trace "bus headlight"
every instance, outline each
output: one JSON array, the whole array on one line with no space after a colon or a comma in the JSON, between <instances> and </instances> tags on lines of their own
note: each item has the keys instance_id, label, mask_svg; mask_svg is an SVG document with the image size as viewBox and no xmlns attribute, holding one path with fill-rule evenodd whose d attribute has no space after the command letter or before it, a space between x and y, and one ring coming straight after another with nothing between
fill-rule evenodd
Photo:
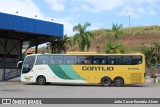
<instances>
[{"instance_id":1,"label":"bus headlight","mask_svg":"<svg viewBox=\"0 0 160 107\"><path fill-rule=\"evenodd\" d=\"M32 80L30 79L34 76L26 76L25 79L29 81L30 80Z\"/></svg>"}]
</instances>

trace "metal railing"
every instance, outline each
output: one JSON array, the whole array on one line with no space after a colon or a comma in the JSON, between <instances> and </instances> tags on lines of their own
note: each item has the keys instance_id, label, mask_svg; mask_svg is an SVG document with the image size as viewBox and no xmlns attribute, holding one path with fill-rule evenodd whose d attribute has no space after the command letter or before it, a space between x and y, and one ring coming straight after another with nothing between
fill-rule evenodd
<instances>
[{"instance_id":1,"label":"metal railing","mask_svg":"<svg viewBox=\"0 0 160 107\"><path fill-rule=\"evenodd\" d=\"M14 68L12 70L6 73L5 74L5 78L2 79L6 81L7 80L13 79L19 77L20 77L21 74L20 69Z\"/></svg>"}]
</instances>

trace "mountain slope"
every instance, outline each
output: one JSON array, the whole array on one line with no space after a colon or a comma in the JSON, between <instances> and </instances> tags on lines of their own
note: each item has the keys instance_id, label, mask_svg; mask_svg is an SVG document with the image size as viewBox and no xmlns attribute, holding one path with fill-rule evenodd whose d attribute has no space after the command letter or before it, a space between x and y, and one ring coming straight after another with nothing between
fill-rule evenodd
<instances>
[{"instance_id":1,"label":"mountain slope","mask_svg":"<svg viewBox=\"0 0 160 107\"><path fill-rule=\"evenodd\" d=\"M160 42L160 26L139 26L137 27L125 28L121 29L123 30L123 34L121 35L119 35L119 39L117 40L114 37L113 33L108 29L101 29L92 31L90 32L94 33L94 39L91 40L91 47L90 51L98 51L103 52L103 48L106 41L109 40L118 41L123 43L125 45L126 49L126 53L131 53L140 51L140 49L141 47L146 45L148 46L152 46L152 43L155 42ZM78 51L78 46L73 46L67 51Z\"/></svg>"}]
</instances>

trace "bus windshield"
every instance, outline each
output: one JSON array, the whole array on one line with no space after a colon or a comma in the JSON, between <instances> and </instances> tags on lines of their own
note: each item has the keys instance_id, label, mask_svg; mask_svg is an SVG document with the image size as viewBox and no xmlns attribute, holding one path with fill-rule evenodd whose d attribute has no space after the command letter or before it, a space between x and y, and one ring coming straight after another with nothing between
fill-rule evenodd
<instances>
[{"instance_id":1,"label":"bus windshield","mask_svg":"<svg viewBox=\"0 0 160 107\"><path fill-rule=\"evenodd\" d=\"M26 57L25 61L24 61L22 70L22 74L27 73L32 69L34 65L35 59L36 56L29 56L27 57Z\"/></svg>"}]
</instances>

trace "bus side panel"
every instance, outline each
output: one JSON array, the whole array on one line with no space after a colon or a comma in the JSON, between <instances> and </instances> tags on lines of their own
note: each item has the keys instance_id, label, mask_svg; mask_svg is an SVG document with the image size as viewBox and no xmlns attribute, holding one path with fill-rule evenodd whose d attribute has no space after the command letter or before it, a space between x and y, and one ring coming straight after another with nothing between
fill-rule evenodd
<instances>
[{"instance_id":1,"label":"bus side panel","mask_svg":"<svg viewBox=\"0 0 160 107\"><path fill-rule=\"evenodd\" d=\"M49 75L47 77L51 78L47 80L49 81L47 82L53 82L68 83L86 83L82 77L78 76L77 72L73 69L71 65L47 65L48 67Z\"/></svg>"},{"instance_id":2,"label":"bus side panel","mask_svg":"<svg viewBox=\"0 0 160 107\"><path fill-rule=\"evenodd\" d=\"M145 82L145 77L144 76L145 70L145 66L142 64L138 64L140 65L135 65L129 66L126 68L126 72L124 73L126 78L125 83L126 84L141 84Z\"/></svg>"},{"instance_id":3,"label":"bus side panel","mask_svg":"<svg viewBox=\"0 0 160 107\"><path fill-rule=\"evenodd\" d=\"M118 76L123 78L125 79L124 73L123 71L123 67L121 70L119 66L107 65L72 65L72 67L73 67L80 77L84 78L86 82L90 83L94 83L98 84L101 83L101 79L106 76L110 77L112 80L116 77Z\"/></svg>"},{"instance_id":4,"label":"bus side panel","mask_svg":"<svg viewBox=\"0 0 160 107\"><path fill-rule=\"evenodd\" d=\"M126 72L125 67L123 67L120 65L103 65L103 67L107 69L106 67L112 68L114 69L109 69L105 71L99 71L98 73L98 77L96 83L101 83L101 79L106 76L110 78L111 78L112 82L115 78L116 77L122 77L124 80L125 82L127 77L125 75L125 70Z\"/></svg>"},{"instance_id":5,"label":"bus side panel","mask_svg":"<svg viewBox=\"0 0 160 107\"><path fill-rule=\"evenodd\" d=\"M72 68L77 72L78 76L83 78L85 82L86 81L88 83L96 83L96 82L97 74L96 76L97 71L95 70L91 70L89 67L88 69L86 65L72 65ZM91 66L90 64L89 66Z\"/></svg>"},{"instance_id":6,"label":"bus side panel","mask_svg":"<svg viewBox=\"0 0 160 107\"><path fill-rule=\"evenodd\" d=\"M144 83L144 68L142 64L138 65L72 65L72 66L78 74L79 76L80 74L80 77L84 78L86 82L91 83L101 83L101 79L106 76L110 77L112 81L117 77L122 77L124 80L124 84L133 84ZM108 69L108 67L110 68L114 68L112 69Z\"/></svg>"},{"instance_id":7,"label":"bus side panel","mask_svg":"<svg viewBox=\"0 0 160 107\"><path fill-rule=\"evenodd\" d=\"M123 78L126 79L125 75L123 74L126 73L122 70L125 68L120 68L119 66L105 65L75 65L73 66L72 64L72 66L78 74L79 75L83 78L84 78L86 82L91 83L97 83L95 84L99 83L97 84L101 83L101 79L106 76L110 77L112 81L115 77L117 77L118 76Z\"/></svg>"}]
</instances>

